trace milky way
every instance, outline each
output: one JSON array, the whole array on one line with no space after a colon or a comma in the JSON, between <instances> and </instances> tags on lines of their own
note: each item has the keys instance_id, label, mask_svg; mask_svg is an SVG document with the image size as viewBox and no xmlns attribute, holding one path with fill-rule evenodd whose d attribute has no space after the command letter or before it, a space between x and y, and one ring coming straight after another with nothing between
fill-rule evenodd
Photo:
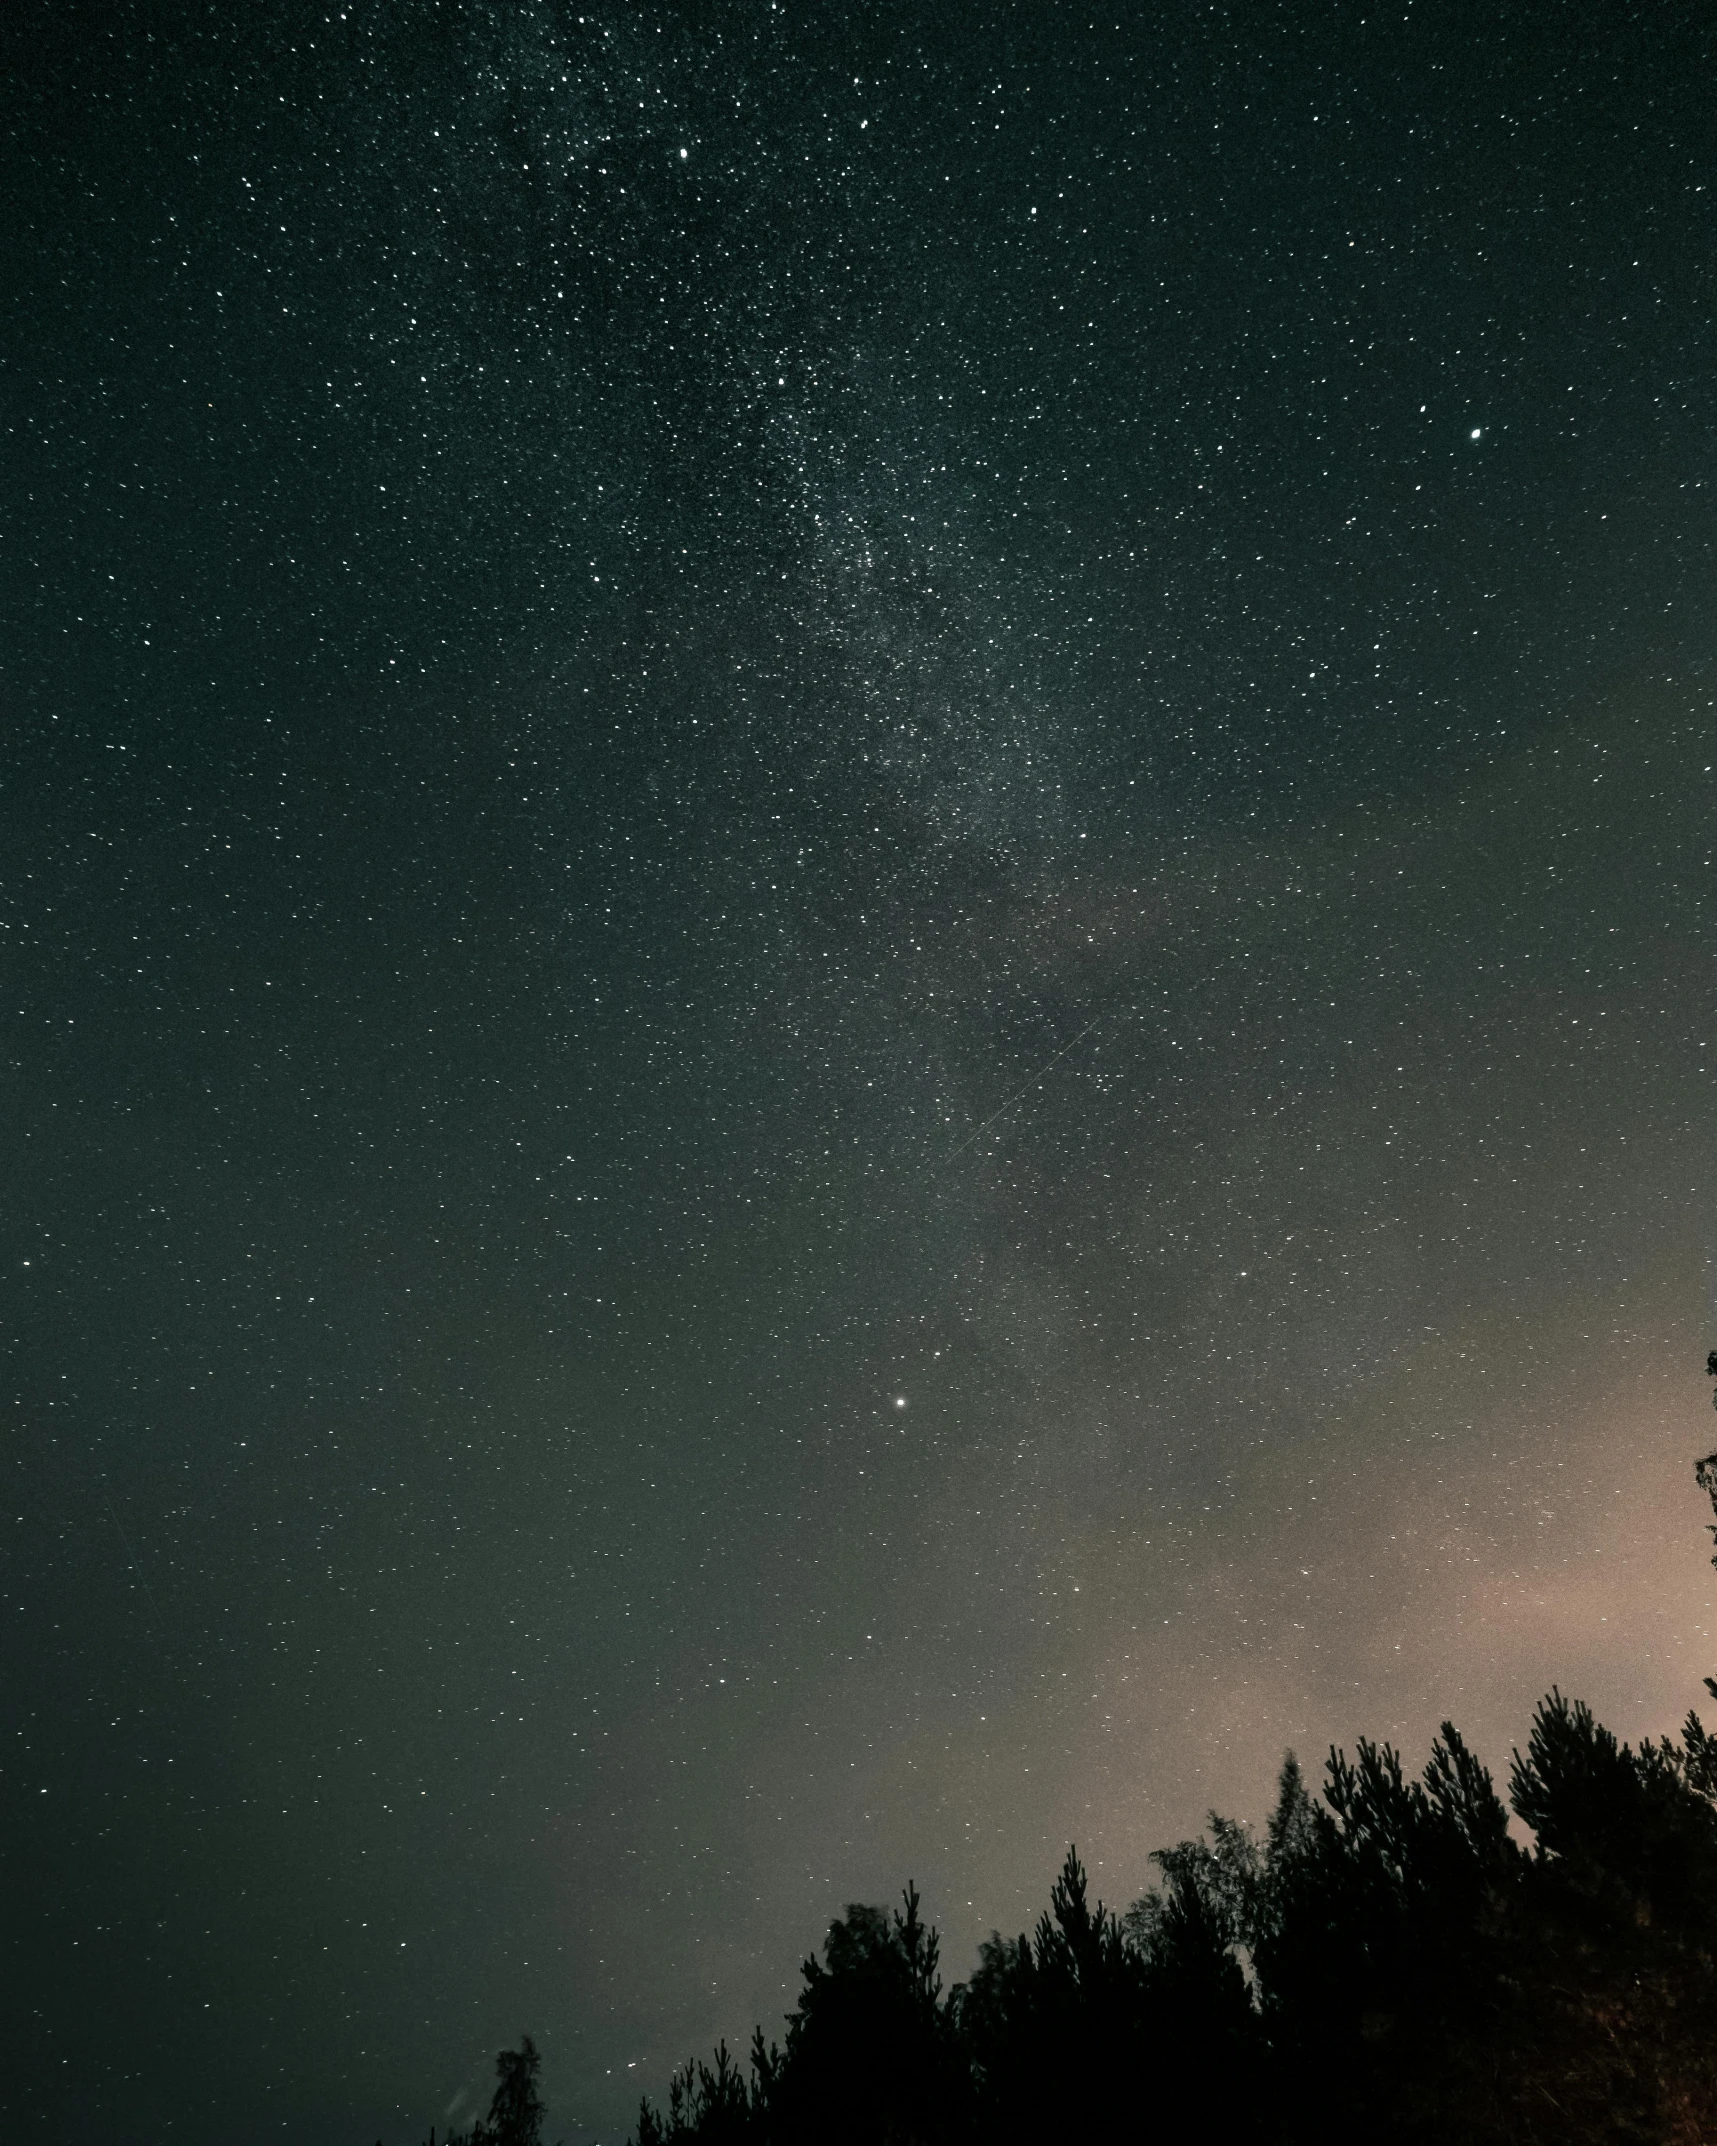
<instances>
[{"instance_id":1,"label":"milky way","mask_svg":"<svg viewBox=\"0 0 1717 2146\"><path fill-rule=\"evenodd\" d=\"M988 1930L1031 1920L1069 1839L1121 1905L1210 1805L1256 1816L1282 1752L1383 1734L1417 1756L1450 1714L1496 1769L1553 1681L1630 1735L1671 1728L1717 1665L1698 1491L1717 1187L1710 1094L1713 498L1711 27L1689 9L1609 22L1230 7L1094 26L1053 9L292 5L24 11L7 130L4 1227L10 1743L4 1778L15 2103L47 2140L415 2138L478 2107L494 2050L536 2034L557 2137L614 2140L683 2055L777 2021L829 1916L918 1880L956 1976Z\"/></svg>"}]
</instances>

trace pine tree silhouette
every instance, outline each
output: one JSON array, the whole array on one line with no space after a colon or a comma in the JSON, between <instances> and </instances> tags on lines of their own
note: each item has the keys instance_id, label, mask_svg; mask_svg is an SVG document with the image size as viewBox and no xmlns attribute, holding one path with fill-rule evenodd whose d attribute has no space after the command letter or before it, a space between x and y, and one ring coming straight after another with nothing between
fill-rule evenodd
<instances>
[{"instance_id":1,"label":"pine tree silhouette","mask_svg":"<svg viewBox=\"0 0 1717 2146\"><path fill-rule=\"evenodd\" d=\"M450 2132L443 2146L540 2146L544 2107L536 2084L541 2058L530 2036L525 2035L517 2051L503 2050L494 2058L497 2078L487 2118L476 2121L467 2133ZM435 2146L432 2129L429 2146Z\"/></svg>"},{"instance_id":2,"label":"pine tree silhouette","mask_svg":"<svg viewBox=\"0 0 1717 2146\"><path fill-rule=\"evenodd\" d=\"M637 2146L1010 2146L1064 2139L1200 2140L1202 2146L1314 2146L1338 2130L1427 2146L1706 2146L1717 2137L1717 1740L1691 1712L1679 1738L1626 1745L1579 1704L1551 1690L1510 1770L1509 1802L1533 1843L1521 1846L1490 1774L1448 1722L1416 1778L1387 1743L1330 1751L1319 1795L1288 1753L1264 1833L1212 1813L1205 1834L1154 1856L1159 1882L1121 1917L1090 1897L1087 1871L1071 1847L1033 1931L985 1941L970 1980L942 1995L937 1942L910 1887L901 1913L852 1905L810 1960L782 2050L754 2036L748 2085L723 2048L672 2081L666 2118L643 2104ZM1717 1454L1697 1470L1717 1507Z\"/></svg>"}]
</instances>

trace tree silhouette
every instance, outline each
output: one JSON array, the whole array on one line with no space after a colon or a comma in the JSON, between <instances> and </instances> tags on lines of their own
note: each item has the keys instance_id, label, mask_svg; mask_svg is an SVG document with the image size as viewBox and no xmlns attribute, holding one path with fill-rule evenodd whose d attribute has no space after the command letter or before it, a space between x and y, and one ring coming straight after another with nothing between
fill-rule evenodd
<instances>
[{"instance_id":1,"label":"tree silhouette","mask_svg":"<svg viewBox=\"0 0 1717 2146\"><path fill-rule=\"evenodd\" d=\"M943 1995L937 1941L912 1887L896 1912L850 1905L805 1970L781 2049L754 2035L748 2081L725 2049L675 2075L664 2114L642 2105L637 2146L969 2146L1107 2137L1254 2146L1309 2146L1340 2126L1408 2142L1456 2139L1486 2146L1576 2146L1625 2140L1679 2146L1717 2139L1717 1743L1691 1714L1681 1739L1628 1747L1556 1690L1537 1709L1524 1754L1515 1753L1509 1799L1535 1842L1520 1846L1489 1773L1448 1723L1417 1778L1384 1743L1331 1752L1318 1795L1289 1754L1264 1834L1213 1814L1204 1836L1157 1854L1158 1884L1121 1917L1091 1898L1087 1870L1071 1848L1032 1933L986 1940L971 1979Z\"/></svg>"},{"instance_id":2,"label":"tree silhouette","mask_svg":"<svg viewBox=\"0 0 1717 2146\"><path fill-rule=\"evenodd\" d=\"M1121 1917L1091 1897L1086 1869L1070 1847L1035 1929L1009 1939L992 1932L968 1981L942 1994L938 1942L909 1886L902 1912L850 1905L805 1969L782 2049L754 2035L748 2083L723 2048L673 2079L665 2117L643 2104L637 2146L978 2146L1059 2140L1195 2140L1221 2146L1318 2146L1333 2133L1491 2146L1696 2146L1717 2139L1717 1740L1690 1711L1679 1738L1628 1746L1555 1688L1536 1708L1524 1752L1513 1753L1508 1804L1455 1727L1445 1721L1417 1778L1387 1743L1331 1751L1316 1794L1290 1751L1264 1832L1212 1813L1203 1835L1153 1856L1159 1881ZM1717 1508L1717 1454L1696 1470Z\"/></svg>"},{"instance_id":3,"label":"tree silhouette","mask_svg":"<svg viewBox=\"0 0 1717 2146\"><path fill-rule=\"evenodd\" d=\"M666 2118L659 2115L646 2098L641 2101L636 2146L668 2146L668 2142L696 2139L710 2146L738 2146L761 2135L765 2097L752 2097L724 2042L716 2048L714 2065L688 2062L670 2081Z\"/></svg>"},{"instance_id":4,"label":"tree silhouette","mask_svg":"<svg viewBox=\"0 0 1717 2146\"><path fill-rule=\"evenodd\" d=\"M542 2058L529 2034L523 2036L518 2051L503 2050L495 2057L496 2081L487 2118L476 2121L466 2133L450 2132L443 2146L540 2146L544 2108L536 2082ZM434 2146L434 2135L431 2131L430 2146Z\"/></svg>"}]
</instances>

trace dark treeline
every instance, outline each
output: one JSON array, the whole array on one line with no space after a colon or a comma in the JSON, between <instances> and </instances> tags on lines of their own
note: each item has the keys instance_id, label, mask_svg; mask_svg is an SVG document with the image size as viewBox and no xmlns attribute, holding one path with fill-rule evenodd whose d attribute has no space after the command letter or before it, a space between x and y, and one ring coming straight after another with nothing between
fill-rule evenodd
<instances>
[{"instance_id":1,"label":"dark treeline","mask_svg":"<svg viewBox=\"0 0 1717 2146\"><path fill-rule=\"evenodd\" d=\"M937 1942L910 1887L896 1912L852 1905L811 1960L781 2047L756 2034L744 2070L722 2048L674 2077L665 2108L641 2107L635 2146L933 2146L1108 2137L1292 2145L1339 2135L1565 2146L1577 2141L1709 2142L1717 2135L1717 1742L1691 1713L1681 1738L1630 1747L1554 1691L1538 1708L1525 1753L1514 1753L1508 1800L1536 1843L1519 1846L1490 1774L1446 1723L1418 1780L1386 1744L1332 1753L1316 1796L1290 1754L1264 1835L1213 1814L1206 1835L1155 1855L1159 1883L1120 1917L1090 1897L1086 1874L1072 1849L1033 1933L989 1939L969 1980L943 1989Z\"/></svg>"},{"instance_id":2,"label":"dark treeline","mask_svg":"<svg viewBox=\"0 0 1717 2146\"><path fill-rule=\"evenodd\" d=\"M1507 1803L1452 1724L1445 1723L1417 1780L1387 1744L1331 1752L1316 1794L1289 1753L1264 1833L1212 1813L1204 1836L1156 1853L1157 1883L1120 1916L1098 1901L1072 1848L1033 1932L990 1937L969 1980L944 1987L937 1940L910 1885L897 1911L852 1904L803 1966L803 1986L779 2046L756 2030L746 2065L721 2047L671 2079L664 2108L642 2103L633 2146L1004 2146L1104 2139L1238 2146L1314 2146L1338 2136L1494 2146L1706 2146L1717 2139L1717 1740L1690 1711L1680 1738L1624 1744L1580 1705L1552 1690L1511 1762ZM502 2053L489 2119L443 2146L541 2146L536 2050ZM1696 1471L1717 1510L1717 1453ZM1533 1838L1528 1848L1510 1834L1508 1805Z\"/></svg>"}]
</instances>

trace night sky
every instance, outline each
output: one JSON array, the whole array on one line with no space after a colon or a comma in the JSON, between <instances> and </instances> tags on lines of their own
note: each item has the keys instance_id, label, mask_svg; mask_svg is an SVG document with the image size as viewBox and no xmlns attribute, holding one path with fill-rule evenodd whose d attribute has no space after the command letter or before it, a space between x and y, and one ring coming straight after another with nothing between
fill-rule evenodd
<instances>
[{"instance_id":1,"label":"night sky","mask_svg":"<svg viewBox=\"0 0 1717 2146\"><path fill-rule=\"evenodd\" d=\"M23 5L5 23L0 503L0 1403L6 1424L0 1729L9 2122L50 2143L413 2141L484 2106L494 2051L534 2033L556 2137L613 2142L682 2056L779 2020L830 1915L918 1880L957 1977L988 1930L1034 1919L1069 1839L1123 1906L1210 1805L1260 1817L1283 1749L1389 1735L1414 1763L1450 1714L1497 1771L1552 1681L1630 1736L1674 1727L1717 1658L1700 1493L1717 1197L1712 1030L1717 538L1717 30L1704 7L813 5L769 0Z\"/></svg>"}]
</instances>

